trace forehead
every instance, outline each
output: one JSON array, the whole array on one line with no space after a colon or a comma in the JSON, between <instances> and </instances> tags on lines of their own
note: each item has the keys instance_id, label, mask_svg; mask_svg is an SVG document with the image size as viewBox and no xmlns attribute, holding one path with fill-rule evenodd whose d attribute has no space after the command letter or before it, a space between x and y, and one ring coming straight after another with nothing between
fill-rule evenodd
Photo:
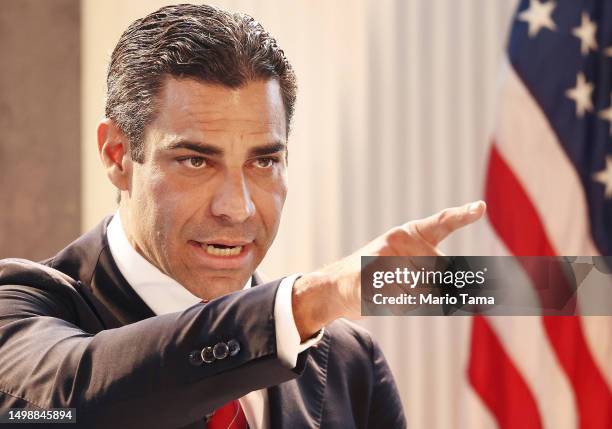
<instances>
[{"instance_id":1,"label":"forehead","mask_svg":"<svg viewBox=\"0 0 612 429\"><path fill-rule=\"evenodd\" d=\"M286 140L286 125L284 108L280 87L276 79L251 81L238 88L231 88L222 85L207 83L191 79L179 79L167 76L157 99L156 116L150 127L154 132L176 135L192 139L205 140L239 135L243 137L254 136L281 141Z\"/></svg>"}]
</instances>

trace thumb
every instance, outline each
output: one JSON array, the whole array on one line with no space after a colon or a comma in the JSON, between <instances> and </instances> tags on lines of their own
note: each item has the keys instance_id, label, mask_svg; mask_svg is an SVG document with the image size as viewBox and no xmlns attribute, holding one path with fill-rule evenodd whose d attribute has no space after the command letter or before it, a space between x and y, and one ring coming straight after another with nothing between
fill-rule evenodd
<instances>
[{"instance_id":1,"label":"thumb","mask_svg":"<svg viewBox=\"0 0 612 429\"><path fill-rule=\"evenodd\" d=\"M430 245L435 246L453 232L480 219L486 211L486 203L483 201L477 201L461 206L448 208L426 218L408 223L405 227L416 230Z\"/></svg>"}]
</instances>

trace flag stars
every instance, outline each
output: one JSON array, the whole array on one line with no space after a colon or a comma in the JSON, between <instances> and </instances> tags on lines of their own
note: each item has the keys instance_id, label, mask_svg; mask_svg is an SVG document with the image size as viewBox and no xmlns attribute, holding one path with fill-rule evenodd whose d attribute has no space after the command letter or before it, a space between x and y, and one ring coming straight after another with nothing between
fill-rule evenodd
<instances>
[{"instance_id":1,"label":"flag stars","mask_svg":"<svg viewBox=\"0 0 612 429\"><path fill-rule=\"evenodd\" d=\"M610 135L612 135L612 93L611 95L611 105L607 109L600 111L598 116L601 118L610 122Z\"/></svg>"},{"instance_id":2,"label":"flag stars","mask_svg":"<svg viewBox=\"0 0 612 429\"><path fill-rule=\"evenodd\" d=\"M593 110L592 97L592 93L595 86L591 83L586 81L584 74L585 73L579 72L577 76L576 87L566 90L566 96L576 103L576 115L581 118L584 116L585 112L590 112Z\"/></svg>"},{"instance_id":3,"label":"flag stars","mask_svg":"<svg viewBox=\"0 0 612 429\"><path fill-rule=\"evenodd\" d=\"M596 36L597 26L590 18L587 13L583 12L581 18L581 24L579 27L575 27L572 31L573 35L580 39L581 43L581 52L583 56L587 55L589 52L589 50L596 50L597 48Z\"/></svg>"},{"instance_id":4,"label":"flag stars","mask_svg":"<svg viewBox=\"0 0 612 429\"><path fill-rule=\"evenodd\" d=\"M604 185L605 189L604 194L605 199L612 198L612 156L606 156L606 165L605 169L594 174L593 177L594 180Z\"/></svg>"},{"instance_id":5,"label":"flag stars","mask_svg":"<svg viewBox=\"0 0 612 429\"><path fill-rule=\"evenodd\" d=\"M546 28L552 31L556 30L556 26L551 16L554 9L555 9L556 5L553 0L543 3L538 0L530 0L530 4L528 9L519 14L518 19L521 21L528 23L528 34L530 38L536 37L539 32L542 28Z\"/></svg>"}]
</instances>

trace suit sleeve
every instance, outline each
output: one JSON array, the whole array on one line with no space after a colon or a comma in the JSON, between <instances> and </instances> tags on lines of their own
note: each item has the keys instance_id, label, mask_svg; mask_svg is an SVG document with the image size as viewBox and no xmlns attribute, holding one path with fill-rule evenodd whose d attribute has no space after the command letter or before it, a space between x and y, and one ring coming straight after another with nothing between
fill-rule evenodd
<instances>
[{"instance_id":1,"label":"suit sleeve","mask_svg":"<svg viewBox=\"0 0 612 429\"><path fill-rule=\"evenodd\" d=\"M401 401L394 378L386 360L377 342L371 338L372 343L371 354L373 369L373 374L374 386L372 394L372 402L368 419L368 426L374 428L382 427L387 428L406 428L407 425Z\"/></svg>"},{"instance_id":2,"label":"suit sleeve","mask_svg":"<svg viewBox=\"0 0 612 429\"><path fill-rule=\"evenodd\" d=\"M76 409L78 427L136 427L177 428L198 420L219 406L246 393L295 378L304 368L306 354L302 354L295 369L288 368L277 358L274 313L275 296L279 281L218 298L205 305L197 304L182 312L154 317L115 329L100 330L94 334L82 328L82 316L74 299L77 294L55 280L45 280L36 285L0 285L0 409L29 407L34 408L68 407ZM236 340L241 349L233 356L197 365L189 358L192 352L230 340Z\"/></svg>"}]
</instances>

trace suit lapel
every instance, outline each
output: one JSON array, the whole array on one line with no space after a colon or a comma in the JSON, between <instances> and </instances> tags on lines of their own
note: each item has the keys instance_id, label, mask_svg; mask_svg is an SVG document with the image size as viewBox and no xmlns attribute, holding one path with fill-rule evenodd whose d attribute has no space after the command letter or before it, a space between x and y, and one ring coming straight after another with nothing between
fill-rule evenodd
<instances>
[{"instance_id":1,"label":"suit lapel","mask_svg":"<svg viewBox=\"0 0 612 429\"><path fill-rule=\"evenodd\" d=\"M331 340L329 335L326 331L323 338L315 345L309 349L309 354L304 373L299 377L290 381L269 388L268 392L270 412L270 428L299 427L310 427L315 428L320 427L327 379L327 366Z\"/></svg>"},{"instance_id":2,"label":"suit lapel","mask_svg":"<svg viewBox=\"0 0 612 429\"><path fill-rule=\"evenodd\" d=\"M113 259L108 246L105 246L102 250L91 280L89 285L89 289L101 304L106 313L104 319L108 327L118 327L133 323L156 315L128 283L120 272Z\"/></svg>"},{"instance_id":3,"label":"suit lapel","mask_svg":"<svg viewBox=\"0 0 612 429\"><path fill-rule=\"evenodd\" d=\"M261 276L256 272L254 274L253 272L251 286L253 287L264 283L264 282Z\"/></svg>"},{"instance_id":4,"label":"suit lapel","mask_svg":"<svg viewBox=\"0 0 612 429\"><path fill-rule=\"evenodd\" d=\"M154 316L153 312L127 282L120 272L111 255L106 235L106 229L112 217L108 216L93 229L69 245L53 258L42 262L67 274L78 281L77 287L89 302L100 319L105 329L115 328Z\"/></svg>"}]
</instances>

